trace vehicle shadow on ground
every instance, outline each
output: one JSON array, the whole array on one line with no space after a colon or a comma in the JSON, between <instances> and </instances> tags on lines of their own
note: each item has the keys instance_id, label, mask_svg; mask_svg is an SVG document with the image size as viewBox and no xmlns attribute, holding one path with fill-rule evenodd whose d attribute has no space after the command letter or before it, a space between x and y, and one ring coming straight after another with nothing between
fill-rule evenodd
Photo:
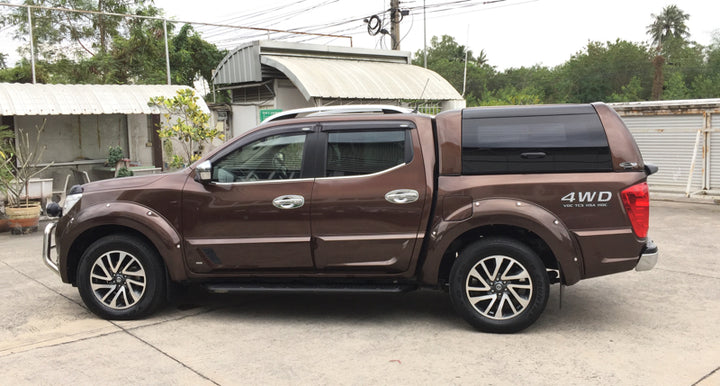
<instances>
[{"instance_id":1,"label":"vehicle shadow on ground","mask_svg":"<svg viewBox=\"0 0 720 386\"><path fill-rule=\"evenodd\" d=\"M323 321L332 321L400 322L404 320L415 323L419 320L429 323L448 324L456 326L464 323L455 314L447 294L441 291L420 290L406 293L386 294L334 293L269 293L223 294L209 293L198 287L190 287L169 306L181 310L198 307L206 308L214 314L222 315L229 318L249 319L289 320L306 322Z\"/></svg>"},{"instance_id":2,"label":"vehicle shadow on ground","mask_svg":"<svg viewBox=\"0 0 720 386\"><path fill-rule=\"evenodd\" d=\"M223 294L209 293L200 287L190 287L175 299L163 312L183 311L201 309L218 317L231 319L276 322L288 321L308 323L326 322L347 323L366 323L433 324L440 328L473 330L454 310L447 292L435 290L423 290L394 294L324 293L269 293ZM572 331L585 328L590 324L617 323L618 315L630 311L630 304L607 304L607 292L595 294L591 291L580 291L572 292L565 289L561 309L559 305L558 285L553 285L546 309L540 319L527 330Z\"/></svg>"}]
</instances>

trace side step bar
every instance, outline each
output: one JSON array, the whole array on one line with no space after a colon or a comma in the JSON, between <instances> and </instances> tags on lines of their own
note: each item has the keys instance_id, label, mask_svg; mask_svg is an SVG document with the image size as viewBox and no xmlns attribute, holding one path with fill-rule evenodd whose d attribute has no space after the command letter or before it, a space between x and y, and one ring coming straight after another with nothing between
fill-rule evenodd
<instances>
[{"instance_id":1,"label":"side step bar","mask_svg":"<svg viewBox=\"0 0 720 386\"><path fill-rule=\"evenodd\" d=\"M207 290L214 293L322 293L400 293L418 289L416 285L404 284L318 284L306 285L298 284L264 283L215 283L203 285Z\"/></svg>"}]
</instances>

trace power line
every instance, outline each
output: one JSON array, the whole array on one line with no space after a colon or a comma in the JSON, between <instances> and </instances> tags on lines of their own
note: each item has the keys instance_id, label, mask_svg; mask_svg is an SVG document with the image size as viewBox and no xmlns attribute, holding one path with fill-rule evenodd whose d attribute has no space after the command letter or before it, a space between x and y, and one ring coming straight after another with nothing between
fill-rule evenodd
<instances>
[{"instance_id":1,"label":"power line","mask_svg":"<svg viewBox=\"0 0 720 386\"><path fill-rule=\"evenodd\" d=\"M352 47L352 37L299 31L292 31L276 29L256 27L201 22L192 21L174 20L160 17L117 13L74 9L33 5L18 5L0 2L0 6L5 6L17 8L24 8L37 9L88 14L108 16L114 16L126 18L134 18L175 23L220 27L280 33L287 33L305 35L312 35L337 38L346 38L350 40L350 44Z\"/></svg>"}]
</instances>

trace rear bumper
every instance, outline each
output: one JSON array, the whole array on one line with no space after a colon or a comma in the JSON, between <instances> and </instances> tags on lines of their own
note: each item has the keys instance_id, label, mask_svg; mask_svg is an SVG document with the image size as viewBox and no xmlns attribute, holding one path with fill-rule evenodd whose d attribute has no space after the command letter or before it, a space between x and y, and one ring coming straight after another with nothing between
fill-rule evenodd
<instances>
[{"instance_id":1,"label":"rear bumper","mask_svg":"<svg viewBox=\"0 0 720 386\"><path fill-rule=\"evenodd\" d=\"M659 256L659 252L658 248L653 241L648 239L645 247L635 268L638 271L647 271L652 269L656 264Z\"/></svg>"}]
</instances>

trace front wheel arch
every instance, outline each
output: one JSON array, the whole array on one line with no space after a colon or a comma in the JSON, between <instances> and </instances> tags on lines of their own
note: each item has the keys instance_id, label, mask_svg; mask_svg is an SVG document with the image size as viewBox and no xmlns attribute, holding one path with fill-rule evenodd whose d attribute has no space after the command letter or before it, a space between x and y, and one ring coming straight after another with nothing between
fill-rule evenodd
<instances>
[{"instance_id":1,"label":"front wheel arch","mask_svg":"<svg viewBox=\"0 0 720 386\"><path fill-rule=\"evenodd\" d=\"M84 303L94 313L102 318L117 320L137 319L147 316L155 310L166 300L167 288L167 275L162 260L152 244L136 236L125 234L109 234L90 244L80 257L76 272L77 286Z\"/></svg>"},{"instance_id":2,"label":"front wheel arch","mask_svg":"<svg viewBox=\"0 0 720 386\"><path fill-rule=\"evenodd\" d=\"M151 247L158 256L162 256L157 249L153 242L144 234L132 228L119 225L105 225L87 230L74 240L69 250L67 264L67 271L69 282L77 286L77 271L81 256L93 242L107 236L114 235L123 235L136 238Z\"/></svg>"}]
</instances>

